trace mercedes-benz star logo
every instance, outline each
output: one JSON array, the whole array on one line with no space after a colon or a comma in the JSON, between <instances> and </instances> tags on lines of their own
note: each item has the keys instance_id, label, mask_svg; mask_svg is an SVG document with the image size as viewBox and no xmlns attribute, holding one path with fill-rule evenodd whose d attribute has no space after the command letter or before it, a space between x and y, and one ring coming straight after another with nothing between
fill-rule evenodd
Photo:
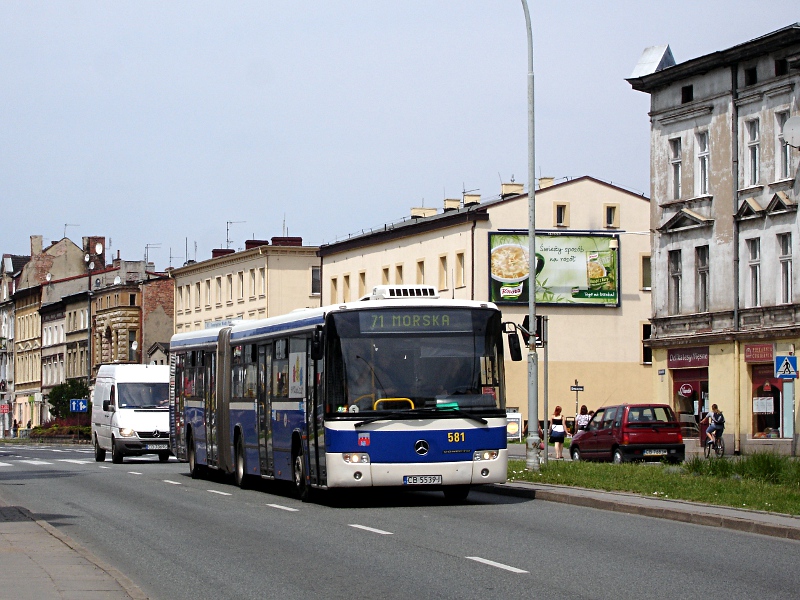
<instances>
[{"instance_id":1,"label":"mercedes-benz star logo","mask_svg":"<svg viewBox=\"0 0 800 600\"><path fill-rule=\"evenodd\" d=\"M152 434L154 438L158 438L160 434L159 430L157 429L155 429Z\"/></svg>"},{"instance_id":2,"label":"mercedes-benz star logo","mask_svg":"<svg viewBox=\"0 0 800 600\"><path fill-rule=\"evenodd\" d=\"M429 450L429 445L427 441L423 440L419 440L414 444L414 449L417 454L421 456L425 456Z\"/></svg>"}]
</instances>

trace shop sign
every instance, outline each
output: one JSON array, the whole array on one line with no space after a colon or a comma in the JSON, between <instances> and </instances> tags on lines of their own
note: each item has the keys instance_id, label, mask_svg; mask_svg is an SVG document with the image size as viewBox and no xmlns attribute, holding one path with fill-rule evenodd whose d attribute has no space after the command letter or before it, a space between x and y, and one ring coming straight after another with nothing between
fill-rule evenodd
<instances>
[{"instance_id":1,"label":"shop sign","mask_svg":"<svg viewBox=\"0 0 800 600\"><path fill-rule=\"evenodd\" d=\"M701 367L707 367L709 363L709 348L707 347L700 347L680 349L668 349L668 368L673 369Z\"/></svg>"},{"instance_id":2,"label":"shop sign","mask_svg":"<svg viewBox=\"0 0 800 600\"><path fill-rule=\"evenodd\" d=\"M745 344L744 352L745 363L771 363L774 359L774 344L765 344Z\"/></svg>"},{"instance_id":3,"label":"shop sign","mask_svg":"<svg viewBox=\"0 0 800 600\"><path fill-rule=\"evenodd\" d=\"M679 390L679 394L684 397L689 397L693 394L693 389L692 385L688 383L683 383L685 384L682 384Z\"/></svg>"}]
</instances>

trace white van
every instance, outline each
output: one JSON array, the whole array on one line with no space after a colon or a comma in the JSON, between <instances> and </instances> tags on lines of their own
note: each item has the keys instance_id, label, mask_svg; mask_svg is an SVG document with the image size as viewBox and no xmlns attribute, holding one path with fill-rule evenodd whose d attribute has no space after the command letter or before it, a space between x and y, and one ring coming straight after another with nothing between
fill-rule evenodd
<instances>
[{"instance_id":1,"label":"white van","mask_svg":"<svg viewBox=\"0 0 800 600\"><path fill-rule=\"evenodd\" d=\"M113 463L121 463L124 456L137 456L147 454L157 454L161 462L167 461L171 453L169 449L169 365L103 365L99 369L94 390L92 408L92 435L96 461L103 462L107 451L111 452Z\"/></svg>"}]
</instances>

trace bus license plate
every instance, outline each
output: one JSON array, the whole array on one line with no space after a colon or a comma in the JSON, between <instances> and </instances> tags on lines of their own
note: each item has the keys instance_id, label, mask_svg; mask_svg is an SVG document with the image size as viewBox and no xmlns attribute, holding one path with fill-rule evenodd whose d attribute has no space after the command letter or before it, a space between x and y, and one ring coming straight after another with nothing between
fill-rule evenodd
<instances>
[{"instance_id":1,"label":"bus license plate","mask_svg":"<svg viewBox=\"0 0 800 600\"><path fill-rule=\"evenodd\" d=\"M645 455L666 455L667 453L666 449L645 449L643 453Z\"/></svg>"},{"instance_id":2,"label":"bus license plate","mask_svg":"<svg viewBox=\"0 0 800 600\"><path fill-rule=\"evenodd\" d=\"M164 443L165 444L148 444L146 445L146 449L151 450L164 450L168 449L168 445Z\"/></svg>"},{"instance_id":3,"label":"bus license plate","mask_svg":"<svg viewBox=\"0 0 800 600\"><path fill-rule=\"evenodd\" d=\"M409 475L403 477L403 485L442 485L442 475Z\"/></svg>"}]
</instances>

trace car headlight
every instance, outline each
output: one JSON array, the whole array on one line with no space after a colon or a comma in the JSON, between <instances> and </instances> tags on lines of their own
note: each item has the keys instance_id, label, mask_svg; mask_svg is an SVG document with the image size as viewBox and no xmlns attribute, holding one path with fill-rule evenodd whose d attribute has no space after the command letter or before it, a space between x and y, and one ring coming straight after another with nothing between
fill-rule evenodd
<instances>
[{"instance_id":1,"label":"car headlight","mask_svg":"<svg viewBox=\"0 0 800 600\"><path fill-rule=\"evenodd\" d=\"M123 437L131 437L135 436L135 432L133 429L129 428L121 428L119 431L120 436Z\"/></svg>"},{"instance_id":2,"label":"car headlight","mask_svg":"<svg viewBox=\"0 0 800 600\"><path fill-rule=\"evenodd\" d=\"M369 463L369 455L365 453L343 453L343 460L347 463L354 464L358 464Z\"/></svg>"},{"instance_id":3,"label":"car headlight","mask_svg":"<svg viewBox=\"0 0 800 600\"><path fill-rule=\"evenodd\" d=\"M473 461L482 461L495 460L499 455L499 450L483 450L474 452Z\"/></svg>"}]
</instances>

